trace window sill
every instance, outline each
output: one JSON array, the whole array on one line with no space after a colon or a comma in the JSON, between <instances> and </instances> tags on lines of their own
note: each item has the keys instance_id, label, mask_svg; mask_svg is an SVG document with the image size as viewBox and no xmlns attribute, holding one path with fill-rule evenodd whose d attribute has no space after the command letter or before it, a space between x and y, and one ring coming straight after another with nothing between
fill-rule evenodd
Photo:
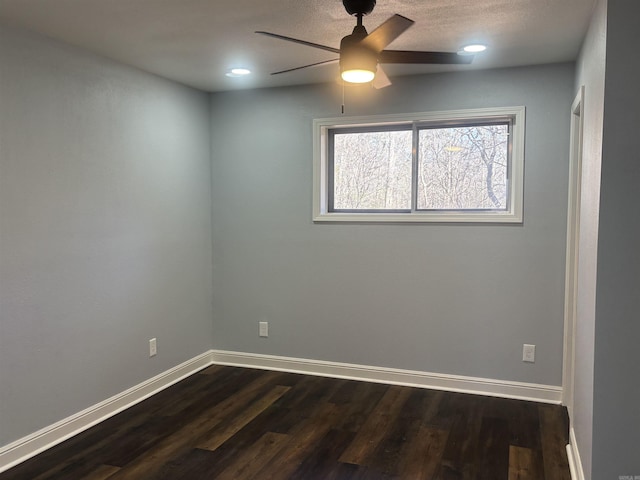
<instances>
[{"instance_id":1,"label":"window sill","mask_svg":"<svg viewBox=\"0 0 640 480\"><path fill-rule=\"evenodd\" d=\"M329 212L315 214L313 218L314 223L429 223L451 223L474 224L499 224L503 223L514 224L522 224L522 216L509 212L471 213L465 212L457 213L453 212L449 213L406 213L402 214L394 213L350 213Z\"/></svg>"}]
</instances>

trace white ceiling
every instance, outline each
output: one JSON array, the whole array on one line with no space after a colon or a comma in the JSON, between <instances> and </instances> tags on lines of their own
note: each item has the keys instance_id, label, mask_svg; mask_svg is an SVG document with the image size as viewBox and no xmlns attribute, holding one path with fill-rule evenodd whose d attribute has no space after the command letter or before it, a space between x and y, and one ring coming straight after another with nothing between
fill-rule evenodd
<instances>
[{"instance_id":1,"label":"white ceiling","mask_svg":"<svg viewBox=\"0 0 640 480\"><path fill-rule=\"evenodd\" d=\"M274 76L269 73L337 57L329 52L254 34L255 30L264 30L338 48L341 37L350 34L356 19L347 15L341 0L0 0L0 21L7 25L22 27L84 48L155 74L207 91L213 91L334 81L338 75L338 65L332 64ZM457 51L461 45L471 42L484 42L490 46L489 51L476 56L472 66L384 66L391 79L399 75L571 61L575 59L585 33L595 0L378 0L375 10L363 20L369 32L396 12L414 20L415 24L390 45L389 49L412 50ZM255 72L248 78L229 78L224 75L230 67L246 66Z\"/></svg>"}]
</instances>

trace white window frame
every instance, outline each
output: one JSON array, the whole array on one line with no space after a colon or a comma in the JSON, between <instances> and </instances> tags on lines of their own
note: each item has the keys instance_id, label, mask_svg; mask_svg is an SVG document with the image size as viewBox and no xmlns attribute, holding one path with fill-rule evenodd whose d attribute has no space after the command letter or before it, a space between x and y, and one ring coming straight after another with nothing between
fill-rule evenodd
<instances>
[{"instance_id":1,"label":"white window frame","mask_svg":"<svg viewBox=\"0 0 640 480\"><path fill-rule=\"evenodd\" d=\"M313 222L422 223L523 223L525 118L525 106L505 107L402 114L326 118L313 120ZM510 160L508 184L510 193L506 210L497 211L413 211L405 213L330 212L328 208L328 186L329 170L328 139L330 130L344 128L364 126L387 126L417 122L442 123L445 127L448 122L470 122L477 120L503 119L509 117L512 123Z\"/></svg>"}]
</instances>

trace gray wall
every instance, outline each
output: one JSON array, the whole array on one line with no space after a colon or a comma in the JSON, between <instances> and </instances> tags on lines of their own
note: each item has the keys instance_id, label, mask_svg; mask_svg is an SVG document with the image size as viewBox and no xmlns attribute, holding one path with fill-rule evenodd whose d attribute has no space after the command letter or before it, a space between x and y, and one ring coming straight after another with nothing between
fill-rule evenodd
<instances>
[{"instance_id":1,"label":"gray wall","mask_svg":"<svg viewBox=\"0 0 640 480\"><path fill-rule=\"evenodd\" d=\"M577 317L575 339L574 407L571 422L580 454L584 473L590 480L593 433L593 393L596 281L599 216L600 177L602 158L602 138L604 107L605 69L607 24L606 1L600 1L597 5L577 64L575 91L584 84L585 90L582 118L584 122L583 139L581 203L578 276Z\"/></svg>"},{"instance_id":2,"label":"gray wall","mask_svg":"<svg viewBox=\"0 0 640 480\"><path fill-rule=\"evenodd\" d=\"M599 0L577 66L576 86L585 85L583 180L579 276L579 314L576 339L575 404L572 422L586 480L598 480L630 475L640 475L638 448L640 444L640 369L637 357L637 343L640 338L640 325L638 321L640 277L640 220L637 213L640 178L640 158L635 140L640 122L640 97L636 88L640 81L640 68L636 62L630 62L640 44L637 33L637 19L640 14L640 6L632 0Z\"/></svg>"},{"instance_id":3,"label":"gray wall","mask_svg":"<svg viewBox=\"0 0 640 480\"><path fill-rule=\"evenodd\" d=\"M640 338L640 216L638 212L640 185L640 151L637 145L638 130L640 126L640 64L635 60L640 43L638 32L639 4L634 0L608 0L606 80L600 196L596 307L592 479L617 478L622 475L640 476L640 361L638 345Z\"/></svg>"},{"instance_id":4,"label":"gray wall","mask_svg":"<svg viewBox=\"0 0 640 480\"><path fill-rule=\"evenodd\" d=\"M347 90L347 114L376 114L519 105L527 106L524 226L312 224L312 119L340 115L341 90L331 85L212 94L214 310L214 348L556 385L561 384L569 119L573 96L574 64L559 65L453 74L396 78L393 86L380 91L352 88ZM537 363L525 365L521 360L523 343L537 344ZM258 321L270 321L270 338L258 338Z\"/></svg>"},{"instance_id":5,"label":"gray wall","mask_svg":"<svg viewBox=\"0 0 640 480\"><path fill-rule=\"evenodd\" d=\"M0 445L6 444L107 398L211 348L211 309L210 129L208 95L42 38L4 28L0 29ZM159 356L148 359L148 339L157 336Z\"/></svg>"}]
</instances>

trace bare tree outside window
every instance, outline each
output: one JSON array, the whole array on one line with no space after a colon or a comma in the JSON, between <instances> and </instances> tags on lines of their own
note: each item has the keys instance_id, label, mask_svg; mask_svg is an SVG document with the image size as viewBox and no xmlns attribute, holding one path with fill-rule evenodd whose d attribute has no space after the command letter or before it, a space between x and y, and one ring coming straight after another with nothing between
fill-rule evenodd
<instances>
[{"instance_id":1,"label":"bare tree outside window","mask_svg":"<svg viewBox=\"0 0 640 480\"><path fill-rule=\"evenodd\" d=\"M507 208L507 194L508 144L509 126L506 124L494 125L420 129L419 140L417 210L503 210Z\"/></svg>"},{"instance_id":2,"label":"bare tree outside window","mask_svg":"<svg viewBox=\"0 0 640 480\"><path fill-rule=\"evenodd\" d=\"M333 173L334 191L334 210L411 210L412 146L412 131L398 131L364 132L335 134L334 141Z\"/></svg>"},{"instance_id":3,"label":"bare tree outside window","mask_svg":"<svg viewBox=\"0 0 640 480\"><path fill-rule=\"evenodd\" d=\"M508 194L508 146L509 124L498 124L433 128L422 128L418 130L418 153L415 185L417 189L416 210L503 210L507 208ZM333 139L333 210L366 210L399 211L412 210L412 147L414 134L412 130L391 130L335 133Z\"/></svg>"}]
</instances>

